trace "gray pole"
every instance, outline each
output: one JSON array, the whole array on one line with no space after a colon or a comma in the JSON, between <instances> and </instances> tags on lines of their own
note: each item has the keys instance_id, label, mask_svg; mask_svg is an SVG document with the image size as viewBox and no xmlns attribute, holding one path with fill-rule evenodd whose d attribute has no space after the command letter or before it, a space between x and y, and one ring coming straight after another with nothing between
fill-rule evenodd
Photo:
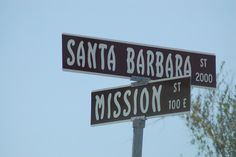
<instances>
[{"instance_id":1,"label":"gray pole","mask_svg":"<svg viewBox=\"0 0 236 157\"><path fill-rule=\"evenodd\" d=\"M139 117L137 117L131 118L133 122L133 138L132 153L132 157L142 157L142 152L143 134L143 129L145 126L145 122L146 118L143 116ZM148 84L148 83L150 80L150 78L136 76L132 76L131 79L133 81L138 81L133 83L132 82L132 87L144 85Z\"/></svg>"},{"instance_id":2,"label":"gray pole","mask_svg":"<svg viewBox=\"0 0 236 157\"><path fill-rule=\"evenodd\" d=\"M138 117L133 119L133 138L132 153L132 157L142 157L142 151L143 135L143 129L145 126L145 119L143 116L142 118Z\"/></svg>"}]
</instances>

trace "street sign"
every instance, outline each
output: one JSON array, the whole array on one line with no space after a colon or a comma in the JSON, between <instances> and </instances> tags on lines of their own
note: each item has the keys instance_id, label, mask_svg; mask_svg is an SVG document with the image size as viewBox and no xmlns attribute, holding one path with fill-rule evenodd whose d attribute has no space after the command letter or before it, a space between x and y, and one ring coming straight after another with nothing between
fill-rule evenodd
<instances>
[{"instance_id":1,"label":"street sign","mask_svg":"<svg viewBox=\"0 0 236 157\"><path fill-rule=\"evenodd\" d=\"M63 69L68 70L85 72L109 75L124 77L129 78L133 76L139 76L151 78L153 80L191 75L191 85L215 88L216 86L216 70L215 55L184 50L160 47L148 45L124 42L88 37L62 34L62 55Z\"/></svg>"},{"instance_id":2,"label":"street sign","mask_svg":"<svg viewBox=\"0 0 236 157\"><path fill-rule=\"evenodd\" d=\"M176 78L151 81L146 85L138 86L125 86L116 88L108 89L93 91L91 95L91 125L95 125L120 121L129 120L134 117L144 116L147 118L169 114L173 114L184 113L190 111L190 102L191 104L190 95L190 77L179 77L181 78Z\"/></svg>"}]
</instances>

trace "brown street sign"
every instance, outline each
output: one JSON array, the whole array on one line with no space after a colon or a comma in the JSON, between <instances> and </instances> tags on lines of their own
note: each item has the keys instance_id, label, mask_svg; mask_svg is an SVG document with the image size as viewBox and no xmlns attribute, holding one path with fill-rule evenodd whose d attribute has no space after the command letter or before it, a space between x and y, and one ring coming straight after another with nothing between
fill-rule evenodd
<instances>
[{"instance_id":1,"label":"brown street sign","mask_svg":"<svg viewBox=\"0 0 236 157\"><path fill-rule=\"evenodd\" d=\"M188 112L190 111L190 102L191 104L190 96L191 96L190 92L191 88L190 83L190 77L179 77L181 78L176 78L151 81L146 85L138 86L125 86L116 88L108 89L93 91L91 94L91 125L95 125L114 122L129 120L134 117L144 116L147 118L164 115L171 114L178 114Z\"/></svg>"},{"instance_id":2,"label":"brown street sign","mask_svg":"<svg viewBox=\"0 0 236 157\"><path fill-rule=\"evenodd\" d=\"M62 61L64 70L68 70L85 72L109 75L124 77L129 78L133 76L147 77L153 80L191 75L191 85L215 88L216 86L216 66L215 55L184 50L160 47L148 45L103 39L72 35L62 34Z\"/></svg>"}]
</instances>

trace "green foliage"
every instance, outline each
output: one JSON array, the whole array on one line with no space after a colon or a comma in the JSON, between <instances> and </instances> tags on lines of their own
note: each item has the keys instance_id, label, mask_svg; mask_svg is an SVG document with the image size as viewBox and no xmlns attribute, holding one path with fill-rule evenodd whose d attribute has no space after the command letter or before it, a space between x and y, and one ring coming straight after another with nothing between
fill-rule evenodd
<instances>
[{"instance_id":1,"label":"green foliage","mask_svg":"<svg viewBox=\"0 0 236 157\"><path fill-rule=\"evenodd\" d=\"M233 86L231 82L226 80L228 74L223 73L223 64L222 64L220 72L217 76L217 87L215 90L209 89L200 90L198 94L192 96L191 110L190 114L186 117L187 125L191 130L193 134L192 144L197 144L199 149L198 156L203 155L207 157L236 157L236 86Z\"/></svg>"}]
</instances>

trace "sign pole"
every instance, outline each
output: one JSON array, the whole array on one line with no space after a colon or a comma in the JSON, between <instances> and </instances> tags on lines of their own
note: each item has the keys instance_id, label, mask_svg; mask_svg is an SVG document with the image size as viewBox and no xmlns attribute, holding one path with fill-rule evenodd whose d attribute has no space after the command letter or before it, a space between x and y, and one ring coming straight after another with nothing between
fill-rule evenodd
<instances>
[{"instance_id":1,"label":"sign pole","mask_svg":"<svg viewBox=\"0 0 236 157\"><path fill-rule=\"evenodd\" d=\"M142 151L143 135L143 130L145 126L145 117L137 117L139 118L134 118L133 121L133 138L132 153L132 157L142 157Z\"/></svg>"},{"instance_id":2,"label":"sign pole","mask_svg":"<svg viewBox=\"0 0 236 157\"><path fill-rule=\"evenodd\" d=\"M145 122L146 120L145 116L143 116L139 117L131 118L133 123L133 136L132 153L132 157L142 157L142 152L143 134L143 130L145 126ZM132 87L144 85L148 84L148 83L151 79L146 77L134 76L132 76L131 79L133 81L137 81L133 83L132 82Z\"/></svg>"}]
</instances>

